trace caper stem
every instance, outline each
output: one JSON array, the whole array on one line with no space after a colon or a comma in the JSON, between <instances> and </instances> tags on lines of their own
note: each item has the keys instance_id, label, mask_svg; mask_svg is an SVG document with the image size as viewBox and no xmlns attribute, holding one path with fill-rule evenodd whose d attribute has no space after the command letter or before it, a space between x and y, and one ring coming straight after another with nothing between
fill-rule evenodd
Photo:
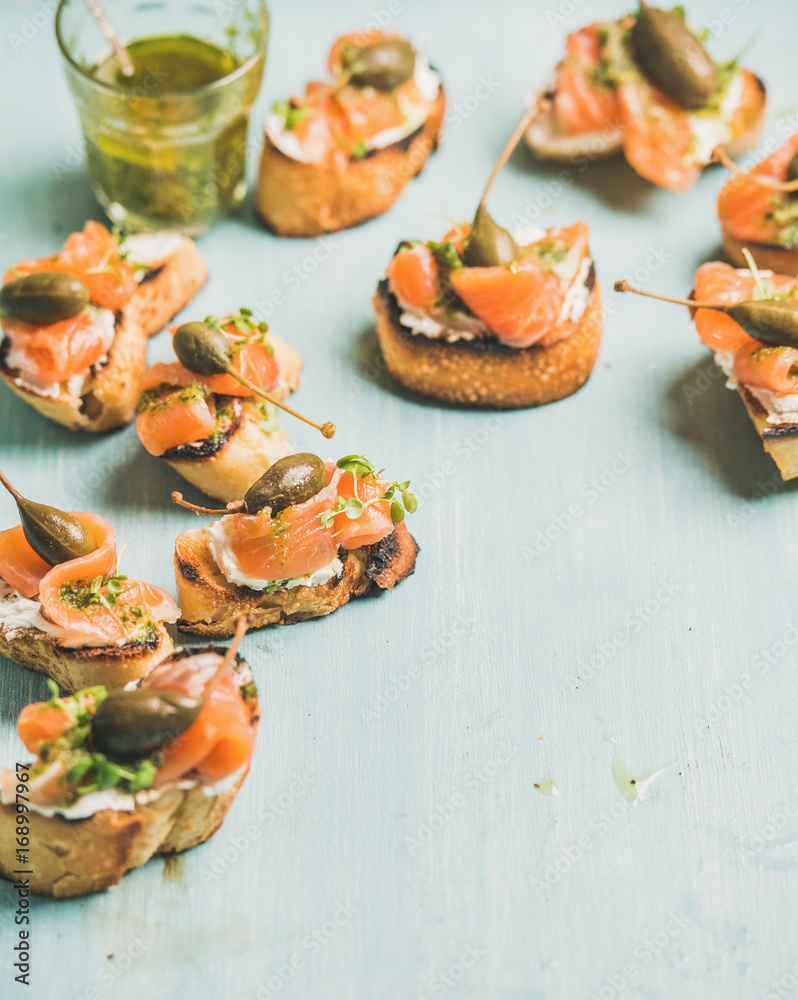
<instances>
[{"instance_id":1,"label":"caper stem","mask_svg":"<svg viewBox=\"0 0 798 1000\"><path fill-rule=\"evenodd\" d=\"M539 99L534 105L530 107L519 122L501 153L489 177L482 194L479 204L484 205L489 191L496 177L506 164L524 133L539 112L541 103Z\"/></svg>"},{"instance_id":2,"label":"caper stem","mask_svg":"<svg viewBox=\"0 0 798 1000\"><path fill-rule=\"evenodd\" d=\"M255 616L251 613L241 613L237 618L236 632L230 646L227 650L222 662L206 687L202 695L197 702L201 710L207 702L210 696L227 672L235 657L240 644Z\"/></svg>"},{"instance_id":3,"label":"caper stem","mask_svg":"<svg viewBox=\"0 0 798 1000\"><path fill-rule=\"evenodd\" d=\"M322 425L313 421L271 395L244 377L233 365L229 364L224 370L241 384L274 405L320 431L328 439L333 437L336 431L335 425L331 422L327 422Z\"/></svg>"},{"instance_id":4,"label":"caper stem","mask_svg":"<svg viewBox=\"0 0 798 1000\"><path fill-rule=\"evenodd\" d=\"M721 164L741 178L765 189L786 193L798 191L798 179L791 181L778 181L774 179L752 175L741 170L731 159L722 145L714 148L710 157L712 162Z\"/></svg>"},{"instance_id":5,"label":"caper stem","mask_svg":"<svg viewBox=\"0 0 798 1000\"><path fill-rule=\"evenodd\" d=\"M193 504L185 500L182 494L178 491L174 491L171 496L175 503L193 511L199 515L220 516L239 512L243 506L243 501L237 501L232 505L224 509L211 509Z\"/></svg>"},{"instance_id":6,"label":"caper stem","mask_svg":"<svg viewBox=\"0 0 798 1000\"><path fill-rule=\"evenodd\" d=\"M649 292L633 287L625 279L614 283L614 290L617 292L628 292L662 301L686 306L691 309L706 308L725 312L726 308L723 304L711 303L705 303L693 300L671 297Z\"/></svg>"},{"instance_id":7,"label":"caper stem","mask_svg":"<svg viewBox=\"0 0 798 1000\"><path fill-rule=\"evenodd\" d=\"M25 499L21 495L9 481L0 469L0 482L15 500L17 501Z\"/></svg>"}]
</instances>

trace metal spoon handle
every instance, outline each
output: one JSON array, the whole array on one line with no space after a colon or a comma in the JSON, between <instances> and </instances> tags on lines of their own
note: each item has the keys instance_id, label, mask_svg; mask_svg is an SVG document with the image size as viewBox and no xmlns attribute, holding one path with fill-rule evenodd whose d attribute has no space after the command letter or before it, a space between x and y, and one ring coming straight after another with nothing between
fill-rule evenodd
<instances>
[{"instance_id":1,"label":"metal spoon handle","mask_svg":"<svg viewBox=\"0 0 798 1000\"><path fill-rule=\"evenodd\" d=\"M120 41L110 20L99 0L85 0L86 5L94 17L102 33L111 45L119 63L122 72L125 77L130 77L134 75L135 70L129 54L124 44Z\"/></svg>"}]
</instances>

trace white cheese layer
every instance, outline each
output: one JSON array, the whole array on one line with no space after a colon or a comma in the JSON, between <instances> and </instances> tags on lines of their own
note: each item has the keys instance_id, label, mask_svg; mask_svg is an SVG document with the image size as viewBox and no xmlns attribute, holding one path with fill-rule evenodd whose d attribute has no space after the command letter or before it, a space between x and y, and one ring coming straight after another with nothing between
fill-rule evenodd
<instances>
[{"instance_id":1,"label":"white cheese layer","mask_svg":"<svg viewBox=\"0 0 798 1000\"><path fill-rule=\"evenodd\" d=\"M367 150L374 150L384 148L409 136L422 127L429 113L429 105L436 99L440 89L441 81L439 74L431 68L426 55L417 51L413 79L422 98L422 103L411 100L407 94L398 93L399 108L405 116L405 121L399 126L384 130L370 137L365 143ZM274 111L267 116L265 124L265 131L272 143L285 155L301 162L311 162L308 153L304 150L295 133L285 128L285 119ZM365 93L369 93L371 88L363 88Z\"/></svg>"},{"instance_id":2,"label":"white cheese layer","mask_svg":"<svg viewBox=\"0 0 798 1000\"><path fill-rule=\"evenodd\" d=\"M125 259L131 263L152 269L161 264L177 250L186 238L182 234L170 231L161 231L132 234L126 237L120 248L121 252L126 254ZM147 272L141 269L136 276L137 280L141 281Z\"/></svg>"},{"instance_id":3,"label":"white cheese layer","mask_svg":"<svg viewBox=\"0 0 798 1000\"><path fill-rule=\"evenodd\" d=\"M100 790L86 794L69 805L51 806L33 803L29 804L30 811L49 817L57 815L71 821L89 818L97 812L104 809L127 812L133 812L137 805L145 805L156 801L164 790L173 787L186 791L200 785L202 794L211 797L222 794L234 787L246 770L247 764L234 773L216 782L206 783L191 779L182 780L162 788L148 789L134 794L125 794L113 789Z\"/></svg>"},{"instance_id":4,"label":"white cheese layer","mask_svg":"<svg viewBox=\"0 0 798 1000\"><path fill-rule=\"evenodd\" d=\"M79 396L91 371L78 374L62 383L43 383L26 369L27 359L23 344L16 345L14 341L14 323L9 323L2 328L10 344L5 360L6 367L21 372L14 380L17 385L42 396L57 398L63 394ZM99 334L102 339L103 354L94 365L101 366L105 363L115 335L115 318L112 311L91 306L86 308L97 315L99 322Z\"/></svg>"},{"instance_id":5,"label":"white cheese layer","mask_svg":"<svg viewBox=\"0 0 798 1000\"><path fill-rule=\"evenodd\" d=\"M33 628L39 631L58 636L62 633L62 629L45 619L42 613L42 606L39 601L24 598L12 587L0 578L0 625L4 631L6 639L15 639L20 631L29 628Z\"/></svg>"},{"instance_id":6,"label":"white cheese layer","mask_svg":"<svg viewBox=\"0 0 798 1000\"><path fill-rule=\"evenodd\" d=\"M268 587L276 592L288 590L301 586L320 586L343 574L343 563L337 556L330 563L311 574L305 576L280 580L267 580L249 577L241 569L234 551L234 538L235 526L231 517L226 517L206 527L206 536L211 553L217 565L229 583L241 587L246 587L255 591L262 591Z\"/></svg>"},{"instance_id":7,"label":"white cheese layer","mask_svg":"<svg viewBox=\"0 0 798 1000\"><path fill-rule=\"evenodd\" d=\"M798 393L790 394L779 393L766 389L743 384L745 389L756 399L767 413L767 423L774 425L787 425L798 424ZM716 352L714 356L716 363L727 377L726 387L735 391L740 384L734 373L734 352Z\"/></svg>"},{"instance_id":8,"label":"white cheese layer","mask_svg":"<svg viewBox=\"0 0 798 1000\"><path fill-rule=\"evenodd\" d=\"M732 122L743 97L744 87L744 76L739 70L731 81L717 112L698 113L688 116L694 139L692 151L697 164L710 164L712 151L718 146L726 144L732 137Z\"/></svg>"}]
</instances>

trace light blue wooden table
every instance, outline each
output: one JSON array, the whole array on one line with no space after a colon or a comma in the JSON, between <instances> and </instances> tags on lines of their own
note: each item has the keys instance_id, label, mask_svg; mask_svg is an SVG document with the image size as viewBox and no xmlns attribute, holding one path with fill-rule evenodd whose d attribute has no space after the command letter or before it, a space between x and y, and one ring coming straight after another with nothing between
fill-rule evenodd
<instances>
[{"instance_id":1,"label":"light blue wooden table","mask_svg":"<svg viewBox=\"0 0 798 1000\"><path fill-rule=\"evenodd\" d=\"M244 646L257 675L264 711L253 772L220 833L174 866L156 860L102 896L33 906L33 985L26 991L11 981L12 892L1 886L0 996L56 1000L131 1000L149 996L222 1000L474 997L480 1000L614 1000L761 1000L798 995L795 901L798 891L796 489L779 483L738 398L724 388L683 312L616 296L594 377L576 397L540 410L497 415L438 408L407 397L382 373L369 298L399 239L439 237L447 218L469 216L490 166L523 108L523 95L551 69L568 30L629 8L623 0L537 0L533 3L401 0L390 26L426 42L454 107L440 152L390 215L321 241L279 241L254 224L250 208L200 241L213 276L189 316L285 297L268 321L308 359L298 405L340 427L330 455L361 451L415 485L421 502L411 524L422 549L416 574L393 593L355 603L325 620L251 635ZM65 87L44 1L0 4L0 80L3 146L0 157L0 255L3 263L48 252L98 211L84 176L77 119ZM496 184L491 208L501 221L589 222L599 274L609 299L613 280L627 274L655 290L688 291L695 266L719 253L714 201L722 176L712 171L684 198L651 188L621 163L593 164L569 185L520 151ZM5 391L0 394L1 466L26 494L67 507L93 509L116 525L127 572L171 587L173 538L194 522L168 502L183 481L142 451L132 428L101 439L76 436L47 422ZM712 52L727 58L757 35L746 61L767 80L772 100L766 135L781 138L798 126L794 7L790 0L695 0L690 16L710 26ZM319 70L333 36L390 9L384 2L274 1L269 65L254 120ZM23 705L45 694L43 680L2 662L0 756L7 763L20 752L12 722ZM288 423L296 447L319 449L314 431ZM13 504L2 494L0 524L16 523ZM151 360L167 359L168 343L152 342Z\"/></svg>"}]
</instances>

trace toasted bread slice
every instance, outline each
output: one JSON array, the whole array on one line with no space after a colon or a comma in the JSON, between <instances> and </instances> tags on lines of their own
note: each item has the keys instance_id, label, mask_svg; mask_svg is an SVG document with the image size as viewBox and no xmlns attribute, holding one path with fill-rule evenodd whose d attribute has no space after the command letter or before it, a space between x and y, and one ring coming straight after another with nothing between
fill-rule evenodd
<instances>
[{"instance_id":1,"label":"toasted bread slice","mask_svg":"<svg viewBox=\"0 0 798 1000\"><path fill-rule=\"evenodd\" d=\"M762 440L764 448L776 464L784 481L790 480L798 477L798 424L781 425L768 423L767 412L756 398L742 385L738 385L738 391L744 402L750 417Z\"/></svg>"},{"instance_id":2,"label":"toasted bread slice","mask_svg":"<svg viewBox=\"0 0 798 1000\"><path fill-rule=\"evenodd\" d=\"M619 125L609 125L603 130L582 135L571 135L563 133L558 124L554 106L555 90L548 89L534 98L538 103L538 113L527 129L525 135L526 142L533 153L540 158L576 163L585 158L590 161L615 155L623 150L623 127ZM760 79L750 74L757 86L758 99L750 108L740 107L731 123L732 137L723 145L732 158L741 156L755 145L764 125L766 109L766 88Z\"/></svg>"},{"instance_id":3,"label":"toasted bread slice","mask_svg":"<svg viewBox=\"0 0 798 1000\"><path fill-rule=\"evenodd\" d=\"M194 444L171 449L161 457L186 480L209 496L227 503L241 499L252 484L278 459L292 453L293 449L281 426L269 431L263 429L264 417L251 399L234 400L237 414L224 433ZM281 400L298 388L303 361L294 350L277 336L270 334L269 339L280 367L280 380L272 395Z\"/></svg>"},{"instance_id":4,"label":"toasted bread slice","mask_svg":"<svg viewBox=\"0 0 798 1000\"><path fill-rule=\"evenodd\" d=\"M156 333L191 300L207 280L207 271L194 241L182 236L178 246L164 262L148 271L124 309L116 314L114 339L104 364L93 367L79 393L70 392L65 383L57 396L45 396L26 385L16 371L7 368L4 359L0 356L0 376L14 392L46 417L73 430L96 432L107 431L128 423L134 418L139 396L139 382L146 368L146 345L148 337Z\"/></svg>"},{"instance_id":5,"label":"toasted bread slice","mask_svg":"<svg viewBox=\"0 0 798 1000\"><path fill-rule=\"evenodd\" d=\"M511 348L494 339L459 340L452 342L413 333L400 323L401 309L385 281L381 281L373 301L377 319L377 335L389 372L401 384L418 393L448 402L497 409L525 408L559 400L577 391L588 380L599 350L603 319L600 291L592 269L588 279L590 290L586 309L570 334L550 346L533 345L523 349Z\"/></svg>"},{"instance_id":6,"label":"toasted bread slice","mask_svg":"<svg viewBox=\"0 0 798 1000\"><path fill-rule=\"evenodd\" d=\"M133 643L123 646L68 648L60 645L57 637L32 627L7 628L0 622L0 654L28 669L51 677L66 692L71 693L84 687L103 685L109 690L115 690L149 675L155 666L171 654L174 648L170 635L162 625L157 628L155 639L149 643Z\"/></svg>"},{"instance_id":7,"label":"toasted bread slice","mask_svg":"<svg viewBox=\"0 0 798 1000\"><path fill-rule=\"evenodd\" d=\"M267 433L262 428L263 416L248 399L236 403L237 414L224 435L191 445L171 449L162 456L176 472L207 495L226 503L241 499L253 483L278 459L292 453L292 447L281 427Z\"/></svg>"},{"instance_id":8,"label":"toasted bread slice","mask_svg":"<svg viewBox=\"0 0 798 1000\"><path fill-rule=\"evenodd\" d=\"M254 614L253 628L279 624L291 624L329 614L349 601L366 593L375 582L380 588L390 590L414 571L418 547L403 521L382 541L372 546L341 553L344 569L343 575L320 586L300 586L275 594L255 591L230 584L222 574L211 554L204 529L185 532L175 540L175 567L178 598L183 616L177 623L181 631L212 637L229 637L235 632L235 617L246 610Z\"/></svg>"},{"instance_id":9,"label":"toasted bread slice","mask_svg":"<svg viewBox=\"0 0 798 1000\"><path fill-rule=\"evenodd\" d=\"M384 213L393 205L407 182L420 173L432 152L437 148L445 110L445 98L442 87L426 121L415 133L357 160L353 160L343 169L319 166L294 159L279 150L266 132L255 196L255 209L271 231L281 236L312 237L356 226Z\"/></svg>"},{"instance_id":10,"label":"toasted bread slice","mask_svg":"<svg viewBox=\"0 0 798 1000\"><path fill-rule=\"evenodd\" d=\"M71 819L57 813L48 817L32 809L29 815L30 843L29 848L30 886L32 893L61 899L101 891L117 884L130 869L144 864L155 855L181 852L206 841L218 830L249 771L248 765L231 783L222 782L217 794L207 794L206 786L179 781L139 795L132 810L102 809L85 819ZM14 870L20 867L16 862L16 810L11 804L0 807L0 876L12 881L20 877ZM258 699L255 695L247 700L252 728L257 730L259 715ZM239 658L236 667L241 683L252 678L245 662ZM225 649L195 648L178 651L177 656L191 656L211 650L223 654Z\"/></svg>"},{"instance_id":11,"label":"toasted bread slice","mask_svg":"<svg viewBox=\"0 0 798 1000\"><path fill-rule=\"evenodd\" d=\"M737 268L748 268L749 264L742 252L743 248L748 249L753 256L758 268L762 270L770 270L777 274L784 274L789 275L798 273L798 248L785 247L772 243L768 244L749 241L740 241L730 233L726 228L722 226L722 243L725 251L731 263Z\"/></svg>"}]
</instances>

